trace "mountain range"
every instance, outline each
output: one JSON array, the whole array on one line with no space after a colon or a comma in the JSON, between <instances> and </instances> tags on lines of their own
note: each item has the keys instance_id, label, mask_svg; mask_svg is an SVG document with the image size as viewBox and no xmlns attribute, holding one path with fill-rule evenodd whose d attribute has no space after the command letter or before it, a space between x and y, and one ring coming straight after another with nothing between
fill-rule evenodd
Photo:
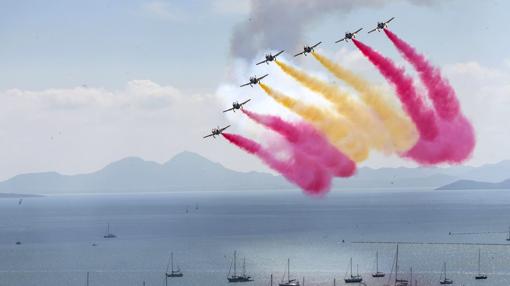
<instances>
[{"instance_id":1,"label":"mountain range","mask_svg":"<svg viewBox=\"0 0 510 286\"><path fill-rule=\"evenodd\" d=\"M149 161L134 157L130 157L114 162L95 172L75 175L65 175L54 172L32 173L18 175L0 183L0 193L35 194L72 193L147 192L197 190L205 191L212 190L233 191L251 189L283 189L294 188L291 184L285 181L282 177L262 172L239 172L226 168L220 164L211 161L197 154L189 152L182 152L163 164ZM404 168L382 168L376 169L365 167L360 168L354 177L347 179L334 179L334 189L410 189L425 188L430 189L467 188L481 186L479 181L484 181L488 184L495 184L502 181L510 188L510 180L506 181L510 173L510 161L503 161L498 163L485 165L479 167L461 166L456 166L444 168L434 167Z\"/></svg>"},{"instance_id":2,"label":"mountain range","mask_svg":"<svg viewBox=\"0 0 510 286\"><path fill-rule=\"evenodd\" d=\"M486 182L471 180L459 180L449 184L437 188L437 190L457 190L464 189L462 190L471 189L510 189L510 179L507 179L500 182L495 183L491 182Z\"/></svg>"}]
</instances>

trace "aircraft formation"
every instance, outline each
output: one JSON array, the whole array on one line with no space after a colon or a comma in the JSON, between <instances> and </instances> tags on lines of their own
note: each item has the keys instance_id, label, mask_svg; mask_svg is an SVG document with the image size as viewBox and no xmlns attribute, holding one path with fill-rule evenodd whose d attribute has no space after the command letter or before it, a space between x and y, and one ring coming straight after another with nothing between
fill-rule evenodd
<instances>
[{"instance_id":1,"label":"aircraft formation","mask_svg":"<svg viewBox=\"0 0 510 286\"><path fill-rule=\"evenodd\" d=\"M273 55L270 53L265 55L265 59L261 61L256 63L256 65L264 64L264 63L268 64L276 60L278 56L285 52L285 50L282 50ZM250 86L251 87L260 83L262 79L268 76L270 74L266 74L260 77L254 76L250 77L248 82L244 84L240 85L240 87ZM314 51L314 49L322 43L321 41L311 46L304 44L303 51L293 55L295 57L302 55L306 56L308 54ZM347 41L357 37L355 36L364 28L360 28L354 32L346 32L344 37L334 43L338 43L342 41ZM212 129L210 134L203 137L204 138L213 137L221 135L230 125L223 128L216 127ZM247 103L252 99L249 99L241 103L236 102L238 101L232 103L232 108L223 111L223 113L230 111L240 110ZM379 31L386 28L391 21L396 17L393 17L388 20L384 22L378 22L376 28L367 33L370 33L376 30Z\"/></svg>"},{"instance_id":2,"label":"aircraft formation","mask_svg":"<svg viewBox=\"0 0 510 286\"><path fill-rule=\"evenodd\" d=\"M345 178L355 175L358 164L368 159L372 151L387 155L394 155L422 166L433 166L441 164L459 164L470 158L476 144L475 131L470 121L462 112L455 89L441 73L439 68L430 62L412 46L388 29L388 24L396 18L392 18L378 23L367 33L382 32L417 74L410 74L393 60L358 39L363 28L346 32L342 38L333 43L352 43L392 88L393 98L359 74L315 50L322 42L304 46L303 50L293 56L310 55L332 76L342 81L342 84L332 83L315 76L304 68L297 67L279 59L285 51L280 49L276 54L266 54L264 59L253 63L257 65L274 63L282 72L315 96L320 96L327 101L327 106L295 97L262 81L268 74L251 76L249 81L239 86L259 86L273 101L301 119L289 121L277 115L257 113L243 108L251 101L235 102L224 113L238 110L254 122L273 133L267 136L280 135L273 138L262 137L254 140L239 134L224 132L229 126L214 129L204 138L221 136L242 150L257 157L269 167L310 195L323 195L330 189L333 178ZM415 85L418 81L424 88Z\"/></svg>"}]
</instances>

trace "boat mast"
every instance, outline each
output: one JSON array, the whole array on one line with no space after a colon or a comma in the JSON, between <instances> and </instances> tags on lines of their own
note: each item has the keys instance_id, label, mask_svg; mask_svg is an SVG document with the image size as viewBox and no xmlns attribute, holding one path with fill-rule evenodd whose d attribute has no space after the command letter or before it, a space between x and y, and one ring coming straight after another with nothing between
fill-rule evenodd
<instances>
[{"instance_id":1,"label":"boat mast","mask_svg":"<svg viewBox=\"0 0 510 286\"><path fill-rule=\"evenodd\" d=\"M173 252L171 252L171 273L174 273L174 265Z\"/></svg>"},{"instance_id":2,"label":"boat mast","mask_svg":"<svg viewBox=\"0 0 510 286\"><path fill-rule=\"evenodd\" d=\"M270 286L273 286L273 275L271 272L270 279Z\"/></svg>"},{"instance_id":3,"label":"boat mast","mask_svg":"<svg viewBox=\"0 0 510 286\"><path fill-rule=\"evenodd\" d=\"M89 272L87 272L86 283L87 286L89 286Z\"/></svg>"},{"instance_id":4,"label":"boat mast","mask_svg":"<svg viewBox=\"0 0 510 286\"><path fill-rule=\"evenodd\" d=\"M480 252L480 248L479 247L478 256L478 272L479 276L481 274L480 259L480 254L481 256Z\"/></svg>"},{"instance_id":5,"label":"boat mast","mask_svg":"<svg viewBox=\"0 0 510 286\"><path fill-rule=\"evenodd\" d=\"M243 276L246 276L246 270L245 257L243 259Z\"/></svg>"},{"instance_id":6,"label":"boat mast","mask_svg":"<svg viewBox=\"0 0 510 286\"><path fill-rule=\"evenodd\" d=\"M398 278L397 279L398 273L398 261L399 249L399 245L397 244L396 254L395 267L395 285L397 284Z\"/></svg>"},{"instance_id":7,"label":"boat mast","mask_svg":"<svg viewBox=\"0 0 510 286\"><path fill-rule=\"evenodd\" d=\"M413 274L412 267L410 267L410 286L414 285L413 284Z\"/></svg>"},{"instance_id":8,"label":"boat mast","mask_svg":"<svg viewBox=\"0 0 510 286\"><path fill-rule=\"evenodd\" d=\"M378 270L378 251L376 251L376 273L380 272Z\"/></svg>"},{"instance_id":9,"label":"boat mast","mask_svg":"<svg viewBox=\"0 0 510 286\"><path fill-rule=\"evenodd\" d=\"M287 270L288 280L290 283L290 258L288 258L288 269Z\"/></svg>"},{"instance_id":10,"label":"boat mast","mask_svg":"<svg viewBox=\"0 0 510 286\"><path fill-rule=\"evenodd\" d=\"M236 272L236 260L237 252L235 249L234 254L234 275L232 276L237 277Z\"/></svg>"},{"instance_id":11,"label":"boat mast","mask_svg":"<svg viewBox=\"0 0 510 286\"><path fill-rule=\"evenodd\" d=\"M353 276L352 273L353 275L352 270L352 256L350 259L350 274L351 278Z\"/></svg>"}]
</instances>

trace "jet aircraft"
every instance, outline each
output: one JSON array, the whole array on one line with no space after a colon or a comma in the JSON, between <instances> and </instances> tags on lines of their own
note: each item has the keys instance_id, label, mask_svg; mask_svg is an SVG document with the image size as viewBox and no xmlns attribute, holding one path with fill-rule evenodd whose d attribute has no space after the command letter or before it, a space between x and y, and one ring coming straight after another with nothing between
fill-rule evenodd
<instances>
[{"instance_id":1,"label":"jet aircraft","mask_svg":"<svg viewBox=\"0 0 510 286\"><path fill-rule=\"evenodd\" d=\"M387 28L389 22L390 22L396 17L393 17L388 20L384 22L379 22L377 23L377 27L369 31L368 33L371 33L377 30L379 32L384 29Z\"/></svg>"},{"instance_id":2,"label":"jet aircraft","mask_svg":"<svg viewBox=\"0 0 510 286\"><path fill-rule=\"evenodd\" d=\"M223 131L230 127L230 125L227 126L220 129L219 127L215 128L214 127L211 131L211 134L204 136L203 138L211 137L211 135L214 139L216 135L217 136L218 136L223 133Z\"/></svg>"},{"instance_id":3,"label":"jet aircraft","mask_svg":"<svg viewBox=\"0 0 510 286\"><path fill-rule=\"evenodd\" d=\"M269 64L269 62L276 60L277 56L278 56L284 52L284 50L283 50L279 52L274 55L273 55L270 53L266 55L265 56L265 60L262 61L257 63L256 65L262 64L264 63Z\"/></svg>"},{"instance_id":4,"label":"jet aircraft","mask_svg":"<svg viewBox=\"0 0 510 286\"><path fill-rule=\"evenodd\" d=\"M240 86L241 87L242 87L250 85L252 87L257 84L264 78L267 76L268 76L268 74L264 74L266 75L257 78L256 76L252 77L250 77L249 82Z\"/></svg>"},{"instance_id":5,"label":"jet aircraft","mask_svg":"<svg viewBox=\"0 0 510 286\"><path fill-rule=\"evenodd\" d=\"M224 113L230 111L236 112L234 111L237 110L238 110L242 108L244 104L248 103L251 99L249 99L241 103L236 102L238 101L232 103L232 108L228 109L223 111Z\"/></svg>"},{"instance_id":6,"label":"jet aircraft","mask_svg":"<svg viewBox=\"0 0 510 286\"><path fill-rule=\"evenodd\" d=\"M350 40L353 40L351 39L356 38L356 34L362 30L364 28L361 28L357 30L356 31L351 33L352 32L347 32L345 33L345 37L335 42L336 43L338 43L345 40L347 43L349 39Z\"/></svg>"},{"instance_id":7,"label":"jet aircraft","mask_svg":"<svg viewBox=\"0 0 510 286\"><path fill-rule=\"evenodd\" d=\"M294 55L294 57L296 57L300 55L305 55L305 57L307 53L311 53L314 49L316 47L322 43L320 42L318 42L318 43L310 47L310 46L305 45L303 49L303 52L301 52L297 54Z\"/></svg>"}]
</instances>

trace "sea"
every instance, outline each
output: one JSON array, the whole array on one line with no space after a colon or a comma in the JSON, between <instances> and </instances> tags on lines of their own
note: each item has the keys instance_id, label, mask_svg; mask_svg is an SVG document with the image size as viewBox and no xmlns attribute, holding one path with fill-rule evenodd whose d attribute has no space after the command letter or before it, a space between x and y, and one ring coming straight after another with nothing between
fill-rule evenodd
<instances>
[{"instance_id":1,"label":"sea","mask_svg":"<svg viewBox=\"0 0 510 286\"><path fill-rule=\"evenodd\" d=\"M238 253L238 272L242 272L243 259L248 273L255 280L242 285L270 285L271 273L276 286L286 275L287 263L290 259L290 275L291 279L305 280L305 285L334 285L344 285L343 279L350 270L349 262L352 257L354 273L358 269L366 285L392 285L396 247L399 246L398 278L410 279L411 272L418 285L438 285L444 262L447 276L457 285L510 285L510 243L507 239L510 222L510 190L463 190L447 191L425 190L364 190L334 191L322 197L310 197L297 190L263 190L265 191L102 194L48 195L43 197L25 198L20 205L17 199L0 199L0 285L19 286L84 286L89 272L89 285L127 286L136 285L226 285L234 251ZM174 252L175 262L185 275L181 278L164 279L170 252ZM376 251L379 257L379 270L387 273L385 278L373 279L370 274L375 271ZM480 250L481 271L488 274L488 280L475 280L474 276L478 271L478 254ZM108 223L116 238L104 239Z\"/></svg>"}]
</instances>

